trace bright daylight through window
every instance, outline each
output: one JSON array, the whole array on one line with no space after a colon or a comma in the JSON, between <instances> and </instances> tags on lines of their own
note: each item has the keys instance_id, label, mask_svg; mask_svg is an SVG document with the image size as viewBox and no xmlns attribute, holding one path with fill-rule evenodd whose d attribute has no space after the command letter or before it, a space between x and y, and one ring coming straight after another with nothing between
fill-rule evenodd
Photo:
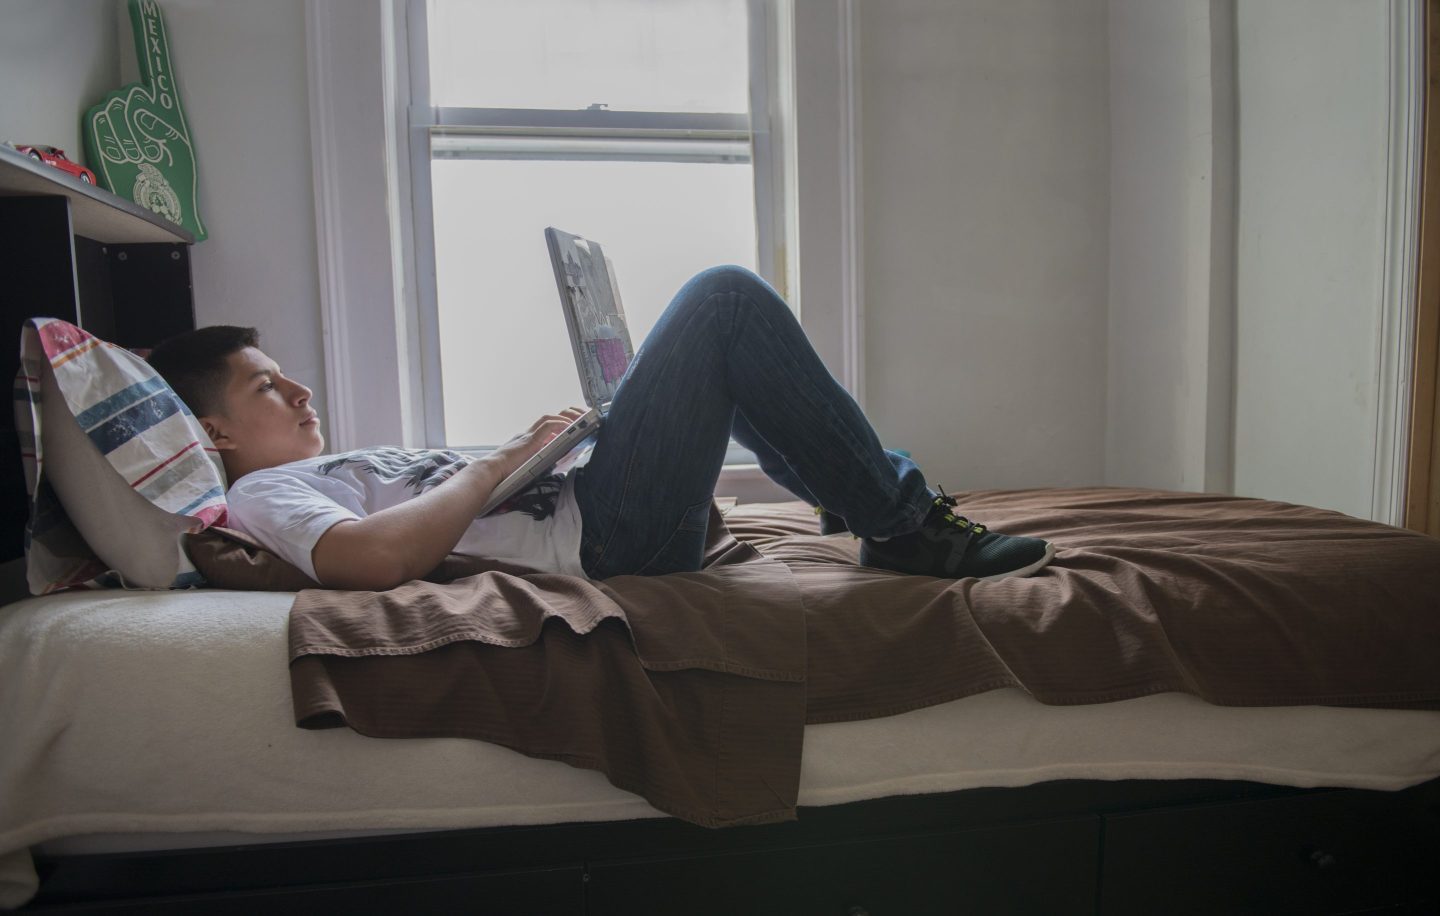
<instances>
[{"instance_id":1,"label":"bright daylight through window","mask_svg":"<svg viewBox=\"0 0 1440 916\"><path fill-rule=\"evenodd\" d=\"M552 226L600 241L612 260L634 342L637 348L671 297L692 274L708 266L729 262L756 269L756 224L750 136L748 24L745 0L433 0L428 9L430 183L436 274L436 315L442 371L445 444L453 447L494 446L527 427L541 414L582 401L542 232Z\"/></svg>"}]
</instances>

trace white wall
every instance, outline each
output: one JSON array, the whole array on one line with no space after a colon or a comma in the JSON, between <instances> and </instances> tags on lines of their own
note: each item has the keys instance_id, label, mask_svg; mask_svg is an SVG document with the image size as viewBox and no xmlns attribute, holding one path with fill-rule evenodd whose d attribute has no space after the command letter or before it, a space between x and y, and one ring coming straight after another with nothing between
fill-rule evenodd
<instances>
[{"instance_id":1,"label":"white wall","mask_svg":"<svg viewBox=\"0 0 1440 916\"><path fill-rule=\"evenodd\" d=\"M1106 483L1235 492L1390 520L1374 497L1377 417L1383 395L1379 371L1385 288L1385 228L1388 170L1392 17L1406 14L1406 5L1297 0L1234 4L1232 0L1111 0L1112 203L1110 347Z\"/></svg>"},{"instance_id":2,"label":"white wall","mask_svg":"<svg viewBox=\"0 0 1440 916\"><path fill-rule=\"evenodd\" d=\"M191 257L197 322L202 325L225 323L258 326L264 346L286 372L316 390L317 407L324 412L324 373L320 329L305 60L304 5L296 0L248 0L244 3L222 3L217 0L165 0L160 7L168 30L178 84L197 151L200 206L210 237L194 246ZM81 161L80 124L83 112L110 91L135 79L133 41L124 3L117 0L6 0L0 15L0 127L0 140L52 143Z\"/></svg>"},{"instance_id":3,"label":"white wall","mask_svg":"<svg viewBox=\"0 0 1440 916\"><path fill-rule=\"evenodd\" d=\"M866 405L887 444L912 450L933 481L954 489L1108 483L1203 489L1212 457L1195 466L1197 444L1213 447L1216 369L1214 257L1222 250L1203 227L1205 155L1182 142L1206 111L1202 0L1168 0L1164 8L1137 0L897 1L860 4ZM1238 492L1368 514L1373 455L1389 5L1326 0L1276 0L1239 6L1238 260L1235 267L1234 484ZM165 0L180 86L200 155L201 203L212 236L193 253L198 319L258 325L273 356L324 399L302 0ZM120 3L26 0L0 9L0 73L15 90L0 96L0 139L55 135L116 80L114 48L131 45ZM36 83L37 68L56 78Z\"/></svg>"},{"instance_id":4,"label":"white wall","mask_svg":"<svg viewBox=\"0 0 1440 916\"><path fill-rule=\"evenodd\" d=\"M1101 0L1029 0L1008 3L904 0L861 4L866 407L887 446L911 449L930 480L950 490L1100 483L1103 476L1105 442L1109 171L1106 4Z\"/></svg>"},{"instance_id":5,"label":"white wall","mask_svg":"<svg viewBox=\"0 0 1440 916\"><path fill-rule=\"evenodd\" d=\"M53 145L64 149L71 161L85 162L80 126L84 111L117 85L119 70L113 0L7 0L0 10L0 87L0 142Z\"/></svg>"},{"instance_id":6,"label":"white wall","mask_svg":"<svg viewBox=\"0 0 1440 916\"><path fill-rule=\"evenodd\" d=\"M326 418L324 360L321 334L305 49L304 3L299 0L248 0L239 4L214 0L166 0L160 4L170 40L177 81L197 152L200 210L210 237L192 249L192 266L197 324L241 324L259 328L262 348L292 377L315 390L315 405ZM135 78L128 22L121 7L125 79Z\"/></svg>"},{"instance_id":7,"label":"white wall","mask_svg":"<svg viewBox=\"0 0 1440 916\"><path fill-rule=\"evenodd\" d=\"M1234 202L1233 5L1225 0L1113 0L1109 3L1111 135L1110 290L1105 481L1109 484L1225 493L1231 487L1234 288Z\"/></svg>"},{"instance_id":8,"label":"white wall","mask_svg":"<svg viewBox=\"0 0 1440 916\"><path fill-rule=\"evenodd\" d=\"M1274 0L1261 4L1240 3L1238 20L1239 124L1239 182L1235 492L1304 503L1369 517L1374 458L1386 168L1388 40L1390 5L1342 0Z\"/></svg>"}]
</instances>

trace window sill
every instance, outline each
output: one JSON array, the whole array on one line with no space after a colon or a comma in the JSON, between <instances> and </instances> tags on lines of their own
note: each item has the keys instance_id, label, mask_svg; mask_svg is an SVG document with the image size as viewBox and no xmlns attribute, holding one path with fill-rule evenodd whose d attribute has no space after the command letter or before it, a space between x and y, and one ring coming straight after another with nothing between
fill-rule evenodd
<instances>
[{"instance_id":1,"label":"window sill","mask_svg":"<svg viewBox=\"0 0 1440 916\"><path fill-rule=\"evenodd\" d=\"M723 466L715 488L715 495L722 498L733 497L740 503L795 501L797 497L777 484L761 471L757 464L737 464Z\"/></svg>"}]
</instances>

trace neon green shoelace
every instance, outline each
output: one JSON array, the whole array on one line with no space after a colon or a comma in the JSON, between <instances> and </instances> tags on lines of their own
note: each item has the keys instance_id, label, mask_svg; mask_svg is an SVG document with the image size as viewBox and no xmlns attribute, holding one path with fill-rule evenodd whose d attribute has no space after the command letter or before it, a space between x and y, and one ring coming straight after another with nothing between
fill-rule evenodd
<instances>
[{"instance_id":1,"label":"neon green shoelace","mask_svg":"<svg viewBox=\"0 0 1440 916\"><path fill-rule=\"evenodd\" d=\"M941 495L936 497L933 504L938 507L942 506L946 508L946 513L944 517L944 521L954 524L962 530L971 532L972 536L977 537L985 533L987 529L985 525L971 522L966 517L957 515L950 510L956 506L958 501L953 497L946 494L942 485L940 489Z\"/></svg>"}]
</instances>

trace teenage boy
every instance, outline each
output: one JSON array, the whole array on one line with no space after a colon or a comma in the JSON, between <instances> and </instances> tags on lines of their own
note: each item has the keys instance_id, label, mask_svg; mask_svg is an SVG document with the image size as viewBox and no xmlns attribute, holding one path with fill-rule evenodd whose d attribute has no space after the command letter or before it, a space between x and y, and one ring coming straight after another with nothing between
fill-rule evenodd
<instances>
[{"instance_id":1,"label":"teenage boy","mask_svg":"<svg viewBox=\"0 0 1440 916\"><path fill-rule=\"evenodd\" d=\"M576 407L541 417L527 430L480 458L445 450L371 448L327 457L310 389L287 377L261 349L254 329L216 325L180 335L156 347L149 359L201 422L222 457L228 480L229 524L248 533L327 587L383 590L426 574L451 552L500 560L539 570L603 579L620 574L656 575L700 568L713 493L730 437L755 453L765 474L818 511L823 533L848 530L861 539L860 564L909 574L990 579L1034 574L1052 559L1054 546L1040 539L1001 535L954 513L956 499L931 490L910 458L882 448L865 415L816 355L790 308L765 281L743 267L721 266L698 273L679 291L635 354L587 459L543 479L481 519L474 515L499 483L582 412Z\"/></svg>"}]
</instances>

